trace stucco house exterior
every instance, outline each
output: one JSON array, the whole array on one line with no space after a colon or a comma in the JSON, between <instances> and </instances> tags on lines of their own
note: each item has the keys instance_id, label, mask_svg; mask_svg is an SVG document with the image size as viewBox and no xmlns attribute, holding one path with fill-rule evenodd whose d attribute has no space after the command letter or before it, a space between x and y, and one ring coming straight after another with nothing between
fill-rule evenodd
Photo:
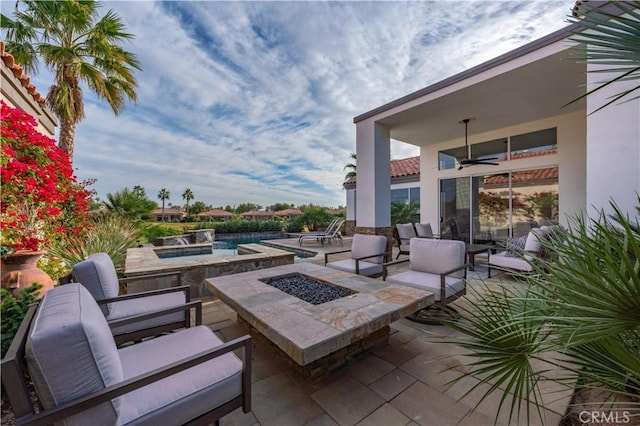
<instances>
[{"instance_id":1,"label":"stucco house exterior","mask_svg":"<svg viewBox=\"0 0 640 426\"><path fill-rule=\"evenodd\" d=\"M34 117L38 123L38 130L43 134L53 137L57 123L55 117L46 105L46 99L38 91L34 84L30 81L30 77L24 73L21 66L15 63L14 57L9 52L5 51L5 45L3 41L0 41L0 71L1 75L0 94L0 99L7 104L20 109Z\"/></svg>"},{"instance_id":2,"label":"stucco house exterior","mask_svg":"<svg viewBox=\"0 0 640 426\"><path fill-rule=\"evenodd\" d=\"M598 69L597 65L569 60L576 43L568 40L574 26L569 26L489 61L355 117L357 164L357 189L351 201L347 192L347 220L354 221L357 232L390 235L391 174L390 147L391 139L420 146L420 222L430 222L436 232L447 234L453 221L457 223L461 238L470 241L487 240L499 233L514 234L516 222L558 222L566 224L571 215L585 213L594 217L600 209L609 210L609 201L613 200L630 215L636 215L637 194L640 190L640 99L614 104L594 113L612 95L633 87L634 81L612 85L577 102L566 105L595 86L605 76L586 72ZM492 158L497 165L473 165L460 168L458 160L465 157L465 132L461 119L473 118L468 125L468 141L471 158ZM516 178L528 173L535 173L548 178L543 186L526 188Z\"/></svg>"},{"instance_id":3,"label":"stucco house exterior","mask_svg":"<svg viewBox=\"0 0 640 426\"><path fill-rule=\"evenodd\" d=\"M160 222L164 221L165 222L178 222L184 218L186 214L180 210L165 207L164 210L161 208L155 209L151 211L151 215L155 217L155 221Z\"/></svg>"},{"instance_id":4,"label":"stucco house exterior","mask_svg":"<svg viewBox=\"0 0 640 426\"><path fill-rule=\"evenodd\" d=\"M420 156L390 160L390 198L391 202L397 202L408 203L413 200L420 201ZM357 179L353 178L343 182L343 187L346 192L346 217L350 218L346 223L347 235L352 235L355 231L356 193Z\"/></svg>"},{"instance_id":5,"label":"stucco house exterior","mask_svg":"<svg viewBox=\"0 0 640 426\"><path fill-rule=\"evenodd\" d=\"M221 209L214 209L204 212L200 213L196 215L199 221L221 221L230 220L235 216L231 213Z\"/></svg>"}]
</instances>

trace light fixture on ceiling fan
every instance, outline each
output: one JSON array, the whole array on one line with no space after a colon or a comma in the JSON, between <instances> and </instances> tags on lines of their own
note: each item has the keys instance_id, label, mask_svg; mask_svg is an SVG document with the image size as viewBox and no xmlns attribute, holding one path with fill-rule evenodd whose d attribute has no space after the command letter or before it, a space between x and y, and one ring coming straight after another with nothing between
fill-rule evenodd
<instances>
[{"instance_id":1,"label":"light fixture on ceiling fan","mask_svg":"<svg viewBox=\"0 0 640 426\"><path fill-rule=\"evenodd\" d=\"M465 157L459 160L459 165L458 170L464 169L464 166L479 165L499 165L498 163L490 162L490 160L495 160L499 159L496 157L481 159L471 159L470 151L468 143L468 123L476 119L472 117L461 119L458 123L465 125Z\"/></svg>"}]
</instances>

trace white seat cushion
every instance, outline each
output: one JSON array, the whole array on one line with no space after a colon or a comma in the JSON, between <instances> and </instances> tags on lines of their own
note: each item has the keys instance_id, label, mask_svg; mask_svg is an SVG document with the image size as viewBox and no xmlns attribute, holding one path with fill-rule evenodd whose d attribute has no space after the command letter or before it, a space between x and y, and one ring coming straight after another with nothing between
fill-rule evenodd
<instances>
[{"instance_id":1,"label":"white seat cushion","mask_svg":"<svg viewBox=\"0 0 640 426\"><path fill-rule=\"evenodd\" d=\"M526 254L524 258L507 256L507 252L503 252L496 254L492 254L489 259L489 265L494 266L520 271L531 272L533 269L529 261L533 259L533 256L527 255Z\"/></svg>"},{"instance_id":2,"label":"white seat cushion","mask_svg":"<svg viewBox=\"0 0 640 426\"><path fill-rule=\"evenodd\" d=\"M383 268L382 264L368 262L366 261L359 261L359 274L361 275L368 276L380 274L382 273ZM356 273L355 266L356 268L356 262L352 259L348 259L346 260L336 261L327 263L326 266L329 267L347 272Z\"/></svg>"},{"instance_id":3,"label":"white seat cushion","mask_svg":"<svg viewBox=\"0 0 640 426\"><path fill-rule=\"evenodd\" d=\"M416 271L408 271L387 277L386 281L401 284L420 289L430 291L434 293L435 301L440 301L441 282L439 274L434 274ZM445 279L445 296L447 299L453 295L464 290L465 290L465 280L451 276L447 276Z\"/></svg>"},{"instance_id":4,"label":"white seat cushion","mask_svg":"<svg viewBox=\"0 0 640 426\"><path fill-rule=\"evenodd\" d=\"M174 292L126 300L119 302L111 303L111 308L106 320L110 321L148 313L186 304L185 293L181 291ZM146 320L137 322L112 329L112 333L116 335L184 321L186 313L186 311L182 311L169 314Z\"/></svg>"},{"instance_id":5,"label":"white seat cushion","mask_svg":"<svg viewBox=\"0 0 640 426\"><path fill-rule=\"evenodd\" d=\"M149 425L170 424L183 424L196 417L241 395L242 391L242 362L235 354L229 353L129 393L122 399L120 424L145 424ZM121 359L124 381L210 349L224 343L206 326L199 326L180 331L119 349L118 353Z\"/></svg>"}]
</instances>

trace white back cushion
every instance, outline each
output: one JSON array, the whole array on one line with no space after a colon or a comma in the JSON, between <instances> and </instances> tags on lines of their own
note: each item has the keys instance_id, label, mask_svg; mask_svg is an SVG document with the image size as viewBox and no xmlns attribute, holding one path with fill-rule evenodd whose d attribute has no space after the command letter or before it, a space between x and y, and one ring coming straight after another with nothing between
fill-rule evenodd
<instances>
[{"instance_id":1,"label":"white back cushion","mask_svg":"<svg viewBox=\"0 0 640 426\"><path fill-rule=\"evenodd\" d=\"M542 245L540 241L546 238L546 237L551 231L550 227L545 226L541 228L533 228L529 233L523 250L533 253L540 253L542 249Z\"/></svg>"},{"instance_id":2,"label":"white back cushion","mask_svg":"<svg viewBox=\"0 0 640 426\"><path fill-rule=\"evenodd\" d=\"M387 239L385 236L375 235L356 234L353 236L352 245L351 258L353 259L365 257L386 252ZM366 262L377 263L384 263L384 256L374 257L365 259Z\"/></svg>"},{"instance_id":3,"label":"white back cushion","mask_svg":"<svg viewBox=\"0 0 640 426\"><path fill-rule=\"evenodd\" d=\"M123 372L115 343L106 320L92 296L81 284L75 283L57 287L47 292L40 305L28 337L26 348L28 368L39 396L46 409L100 390L123 380ZM116 424L120 402L116 399L83 412L68 419L64 424L95 424L96 418L107 424Z\"/></svg>"},{"instance_id":4,"label":"white back cushion","mask_svg":"<svg viewBox=\"0 0 640 426\"><path fill-rule=\"evenodd\" d=\"M424 272L436 274L444 273L464 264L466 255L466 246L463 241L453 240L424 239L417 238L410 241L410 269L414 271ZM464 277L464 269L452 275L460 278Z\"/></svg>"},{"instance_id":5,"label":"white back cushion","mask_svg":"<svg viewBox=\"0 0 640 426\"><path fill-rule=\"evenodd\" d=\"M402 240L409 240L409 239L417 237L414 226L412 223L407 223L405 224L397 224L396 227L398 234L399 238Z\"/></svg>"},{"instance_id":6,"label":"white back cushion","mask_svg":"<svg viewBox=\"0 0 640 426\"><path fill-rule=\"evenodd\" d=\"M425 224L420 223L415 225L416 233L418 237L425 238L433 238L433 232L430 223L423 223Z\"/></svg>"},{"instance_id":7,"label":"white back cushion","mask_svg":"<svg viewBox=\"0 0 640 426\"><path fill-rule=\"evenodd\" d=\"M75 281L84 285L95 299L99 300L118 296L119 288L117 273L110 257L105 253L97 253L91 255L85 260L74 265L72 273ZM111 304L101 305L102 310L107 317L111 310Z\"/></svg>"}]
</instances>

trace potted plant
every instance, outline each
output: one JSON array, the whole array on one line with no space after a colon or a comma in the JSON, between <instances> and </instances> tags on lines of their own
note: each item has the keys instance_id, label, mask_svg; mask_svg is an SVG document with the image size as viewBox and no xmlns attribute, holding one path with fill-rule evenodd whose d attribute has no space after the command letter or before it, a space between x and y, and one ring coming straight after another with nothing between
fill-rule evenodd
<instances>
[{"instance_id":1,"label":"potted plant","mask_svg":"<svg viewBox=\"0 0 640 426\"><path fill-rule=\"evenodd\" d=\"M19 288L37 283L42 285L41 295L54 285L50 277L36 268L36 262L51 243L82 232L86 219L89 194L76 180L67 154L57 147L53 139L40 133L33 117L0 101L0 135L1 139L0 158L1 169L0 176L2 185L0 215L0 252L2 259L2 287L17 293Z\"/></svg>"}]
</instances>

